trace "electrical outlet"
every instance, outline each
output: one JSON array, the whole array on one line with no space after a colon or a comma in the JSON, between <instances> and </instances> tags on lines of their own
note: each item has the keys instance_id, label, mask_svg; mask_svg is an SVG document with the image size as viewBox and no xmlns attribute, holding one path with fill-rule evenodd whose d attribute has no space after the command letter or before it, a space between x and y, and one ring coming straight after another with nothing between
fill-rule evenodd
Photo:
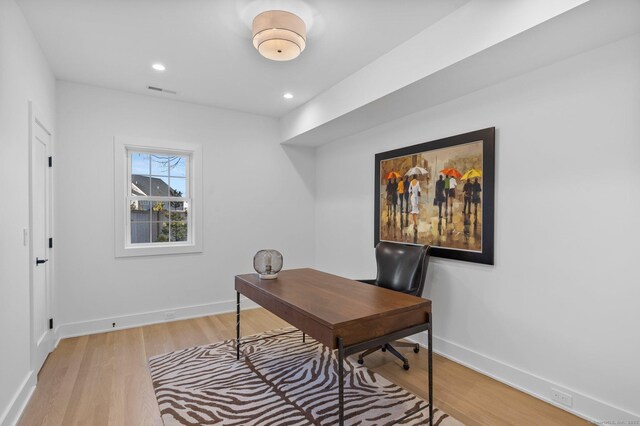
<instances>
[{"instance_id":1,"label":"electrical outlet","mask_svg":"<svg viewBox=\"0 0 640 426\"><path fill-rule=\"evenodd\" d=\"M556 389L552 388L551 393L551 399L559 403L569 407L572 407L572 395L569 394Z\"/></svg>"},{"instance_id":2,"label":"electrical outlet","mask_svg":"<svg viewBox=\"0 0 640 426\"><path fill-rule=\"evenodd\" d=\"M174 319L176 318L176 314L175 311L166 311L164 315L166 320Z\"/></svg>"}]
</instances>

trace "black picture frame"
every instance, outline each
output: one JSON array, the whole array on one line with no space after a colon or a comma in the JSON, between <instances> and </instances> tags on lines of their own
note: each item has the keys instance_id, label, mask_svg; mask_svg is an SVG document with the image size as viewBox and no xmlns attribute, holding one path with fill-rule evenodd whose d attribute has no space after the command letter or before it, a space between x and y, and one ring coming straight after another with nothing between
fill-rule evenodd
<instances>
[{"instance_id":1,"label":"black picture frame","mask_svg":"<svg viewBox=\"0 0 640 426\"><path fill-rule=\"evenodd\" d=\"M475 218L477 224L481 217L481 229L475 238L481 237L480 244L482 249L470 249L441 246L428 243L432 247L430 255L440 257L490 265L494 265L494 206L495 184L495 126L462 134L383 152L375 155L375 204L374 245L381 241L381 213L381 193L384 177L381 178L381 165L383 161L396 160L402 160L402 157L413 156L436 150L443 150L461 145L481 142L482 160L482 174L480 178L482 183L481 195L480 208L481 216L476 209ZM465 196L459 191L456 198L451 197L451 222L445 225L446 232L454 232L467 238L471 228L467 223L472 221L471 204L469 204L469 220L466 219L467 211L466 203L462 212L457 212L464 220L464 231L456 230L456 226L460 227L459 223L454 223L453 213L454 209L453 204L454 200L458 200L459 207L459 197ZM400 244L428 244L418 241L418 225L414 231L416 236L413 242L383 239ZM435 186L435 175L426 178L430 180L429 187ZM387 212L385 226L389 227L391 214ZM436 219L438 223L438 235L440 235L442 218ZM399 215L402 230L403 219L402 208ZM433 201L434 207L437 202L435 194L429 201ZM396 224L396 213L394 205L393 219ZM405 220L409 221L410 213L407 213ZM405 229L411 225L407 222ZM426 239L431 237L428 233ZM411 231L405 230L405 234Z\"/></svg>"}]
</instances>

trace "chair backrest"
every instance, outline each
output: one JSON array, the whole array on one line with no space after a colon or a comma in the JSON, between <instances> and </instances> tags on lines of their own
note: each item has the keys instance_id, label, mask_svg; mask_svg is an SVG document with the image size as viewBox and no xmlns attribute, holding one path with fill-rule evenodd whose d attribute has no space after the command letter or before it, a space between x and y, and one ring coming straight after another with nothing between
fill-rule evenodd
<instances>
[{"instance_id":1,"label":"chair backrest","mask_svg":"<svg viewBox=\"0 0 640 426\"><path fill-rule=\"evenodd\" d=\"M379 242L375 249L377 265L377 272L376 283L378 286L418 296L422 295L424 287L429 259L430 246L425 246L407 245L395 243L383 242Z\"/></svg>"}]
</instances>

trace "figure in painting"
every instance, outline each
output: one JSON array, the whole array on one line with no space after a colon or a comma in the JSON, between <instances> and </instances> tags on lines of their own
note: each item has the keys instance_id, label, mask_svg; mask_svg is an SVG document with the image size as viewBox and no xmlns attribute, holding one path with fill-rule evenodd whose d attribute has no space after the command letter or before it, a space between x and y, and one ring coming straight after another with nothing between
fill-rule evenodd
<instances>
[{"instance_id":1,"label":"figure in painting","mask_svg":"<svg viewBox=\"0 0 640 426\"><path fill-rule=\"evenodd\" d=\"M457 182L455 178L456 177L451 176L449 182L449 188L448 197L451 201L451 207L453 207L453 202L455 198L456 193L455 191L457 186Z\"/></svg>"},{"instance_id":2,"label":"figure in painting","mask_svg":"<svg viewBox=\"0 0 640 426\"><path fill-rule=\"evenodd\" d=\"M400 214L402 215L403 210L405 187L405 183L402 179L398 179L397 186L397 197L399 202L399 206ZM408 188L405 189L408 190ZM401 225L402 227L402 222Z\"/></svg>"},{"instance_id":3,"label":"figure in painting","mask_svg":"<svg viewBox=\"0 0 640 426\"><path fill-rule=\"evenodd\" d=\"M443 217L442 216L442 204L446 201L445 190L445 182L442 175L440 175L438 180L435 185L435 192L434 205L438 205L439 218Z\"/></svg>"},{"instance_id":4,"label":"figure in painting","mask_svg":"<svg viewBox=\"0 0 640 426\"><path fill-rule=\"evenodd\" d=\"M474 214L476 217L476 222L477 220L477 209L478 205L481 201L481 191L482 191L480 183L478 182L478 178L475 178L475 180L472 186L472 195L471 200L474 205Z\"/></svg>"},{"instance_id":5,"label":"figure in painting","mask_svg":"<svg viewBox=\"0 0 640 426\"><path fill-rule=\"evenodd\" d=\"M391 178L392 179L388 179L386 187L387 211L387 215L389 222L393 213L395 217L397 197L397 184L395 183L395 179Z\"/></svg>"},{"instance_id":6,"label":"figure in painting","mask_svg":"<svg viewBox=\"0 0 640 426\"><path fill-rule=\"evenodd\" d=\"M471 210L471 203L472 199L473 185L470 180L468 178L463 186L463 198L464 202L463 207L463 214L470 214Z\"/></svg>"},{"instance_id":7,"label":"figure in painting","mask_svg":"<svg viewBox=\"0 0 640 426\"><path fill-rule=\"evenodd\" d=\"M391 202L393 213L394 220L395 220L396 212L397 198L397 193L398 183L397 183L395 178L391 179Z\"/></svg>"},{"instance_id":8,"label":"figure in painting","mask_svg":"<svg viewBox=\"0 0 640 426\"><path fill-rule=\"evenodd\" d=\"M411 214L413 215L414 229L417 230L417 217L419 213L419 199L421 191L419 183L417 179L417 175L413 175L412 179L409 185L409 189L411 206Z\"/></svg>"},{"instance_id":9,"label":"figure in painting","mask_svg":"<svg viewBox=\"0 0 640 426\"><path fill-rule=\"evenodd\" d=\"M405 190L404 192L405 214L405 225L403 226L407 227L408 225L409 207L410 203L409 198L410 198L409 189L410 182L408 176L404 175L404 186Z\"/></svg>"},{"instance_id":10,"label":"figure in painting","mask_svg":"<svg viewBox=\"0 0 640 426\"><path fill-rule=\"evenodd\" d=\"M451 177L449 175L445 175L444 180L444 185L445 205L445 215L448 208L449 193L450 185L450 181Z\"/></svg>"}]
</instances>

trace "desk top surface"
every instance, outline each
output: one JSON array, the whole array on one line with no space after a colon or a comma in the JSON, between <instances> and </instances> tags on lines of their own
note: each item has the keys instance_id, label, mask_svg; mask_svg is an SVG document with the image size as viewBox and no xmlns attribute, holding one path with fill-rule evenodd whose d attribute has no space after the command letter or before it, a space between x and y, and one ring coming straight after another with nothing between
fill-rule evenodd
<instances>
[{"instance_id":1,"label":"desk top surface","mask_svg":"<svg viewBox=\"0 0 640 426\"><path fill-rule=\"evenodd\" d=\"M314 319L325 326L332 328L367 319L371 319L393 314L398 314L416 309L431 311L431 301L426 299L367 284L308 268L281 271L275 280L260 279L256 273L240 275L236 276L236 290L243 294L243 286L247 286L284 305Z\"/></svg>"}]
</instances>

